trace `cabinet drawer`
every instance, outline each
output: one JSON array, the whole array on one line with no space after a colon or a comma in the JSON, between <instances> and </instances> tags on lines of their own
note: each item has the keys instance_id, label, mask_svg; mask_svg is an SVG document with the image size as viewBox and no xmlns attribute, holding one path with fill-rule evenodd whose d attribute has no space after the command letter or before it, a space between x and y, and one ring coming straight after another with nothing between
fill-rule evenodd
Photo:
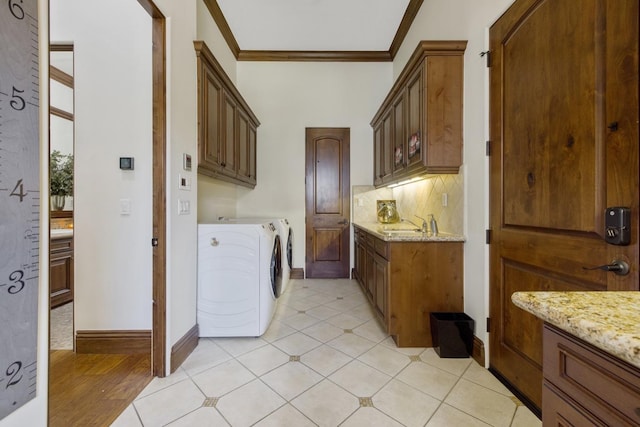
<instances>
[{"instance_id":1,"label":"cabinet drawer","mask_svg":"<svg viewBox=\"0 0 640 427\"><path fill-rule=\"evenodd\" d=\"M640 370L545 323L544 332L544 377L573 399L579 404L604 421L618 425L640 425Z\"/></svg>"},{"instance_id":2,"label":"cabinet drawer","mask_svg":"<svg viewBox=\"0 0 640 427\"><path fill-rule=\"evenodd\" d=\"M596 419L586 411L575 407L563 396L557 393L553 385L546 382L543 385L543 402L542 421L544 426L555 427L569 426L592 427L607 427L605 424Z\"/></svg>"},{"instance_id":3,"label":"cabinet drawer","mask_svg":"<svg viewBox=\"0 0 640 427\"><path fill-rule=\"evenodd\" d=\"M388 259L388 243L380 239L376 238L374 238L374 244L375 252L379 255L386 259Z\"/></svg>"},{"instance_id":4,"label":"cabinet drawer","mask_svg":"<svg viewBox=\"0 0 640 427\"><path fill-rule=\"evenodd\" d=\"M71 251L73 248L73 239L69 238L65 238L61 239L50 240L50 253L55 253L67 251Z\"/></svg>"}]
</instances>

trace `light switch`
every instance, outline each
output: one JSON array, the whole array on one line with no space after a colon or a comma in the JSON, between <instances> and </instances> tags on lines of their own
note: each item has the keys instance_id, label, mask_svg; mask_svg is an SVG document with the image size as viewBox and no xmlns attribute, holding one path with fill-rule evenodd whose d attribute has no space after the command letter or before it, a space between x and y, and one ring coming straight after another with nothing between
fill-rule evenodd
<instances>
[{"instance_id":1,"label":"light switch","mask_svg":"<svg viewBox=\"0 0 640 427\"><path fill-rule=\"evenodd\" d=\"M178 199L178 214L181 215L189 215L190 213L190 200L184 200Z\"/></svg>"},{"instance_id":2,"label":"light switch","mask_svg":"<svg viewBox=\"0 0 640 427\"><path fill-rule=\"evenodd\" d=\"M131 200L129 199L120 199L120 214L123 215L130 215L131 211Z\"/></svg>"}]
</instances>

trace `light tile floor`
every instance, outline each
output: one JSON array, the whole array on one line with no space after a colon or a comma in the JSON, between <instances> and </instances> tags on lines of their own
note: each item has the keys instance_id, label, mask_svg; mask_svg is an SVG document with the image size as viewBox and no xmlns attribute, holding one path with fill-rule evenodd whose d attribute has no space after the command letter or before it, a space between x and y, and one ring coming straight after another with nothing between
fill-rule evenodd
<instances>
[{"instance_id":1,"label":"light tile floor","mask_svg":"<svg viewBox=\"0 0 640 427\"><path fill-rule=\"evenodd\" d=\"M197 348L175 373L165 378L155 378L118 419L113 426L296 426L519 426L541 426L541 422L494 377L472 359L440 359L432 348L398 348L380 327L366 299L354 280L291 280L286 293L280 298L278 309L267 332L260 338L201 338Z\"/></svg>"}]
</instances>

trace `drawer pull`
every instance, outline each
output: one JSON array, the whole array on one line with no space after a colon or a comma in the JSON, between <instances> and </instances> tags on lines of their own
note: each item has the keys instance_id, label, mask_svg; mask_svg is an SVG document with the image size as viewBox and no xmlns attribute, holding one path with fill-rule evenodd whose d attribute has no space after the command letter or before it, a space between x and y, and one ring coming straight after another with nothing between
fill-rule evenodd
<instances>
[{"instance_id":1,"label":"drawer pull","mask_svg":"<svg viewBox=\"0 0 640 427\"><path fill-rule=\"evenodd\" d=\"M217 238L212 238L210 242L211 246L216 247L219 245L219 240L218 242Z\"/></svg>"}]
</instances>

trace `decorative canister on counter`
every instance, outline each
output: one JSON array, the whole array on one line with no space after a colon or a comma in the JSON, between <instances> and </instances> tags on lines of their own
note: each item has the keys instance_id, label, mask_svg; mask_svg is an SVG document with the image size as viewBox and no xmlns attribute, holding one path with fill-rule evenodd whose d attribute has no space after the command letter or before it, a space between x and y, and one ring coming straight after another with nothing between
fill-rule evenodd
<instances>
[{"instance_id":1,"label":"decorative canister on counter","mask_svg":"<svg viewBox=\"0 0 640 427\"><path fill-rule=\"evenodd\" d=\"M377 200L377 221L384 224L395 223L400 222L400 218L396 206L396 200Z\"/></svg>"}]
</instances>

